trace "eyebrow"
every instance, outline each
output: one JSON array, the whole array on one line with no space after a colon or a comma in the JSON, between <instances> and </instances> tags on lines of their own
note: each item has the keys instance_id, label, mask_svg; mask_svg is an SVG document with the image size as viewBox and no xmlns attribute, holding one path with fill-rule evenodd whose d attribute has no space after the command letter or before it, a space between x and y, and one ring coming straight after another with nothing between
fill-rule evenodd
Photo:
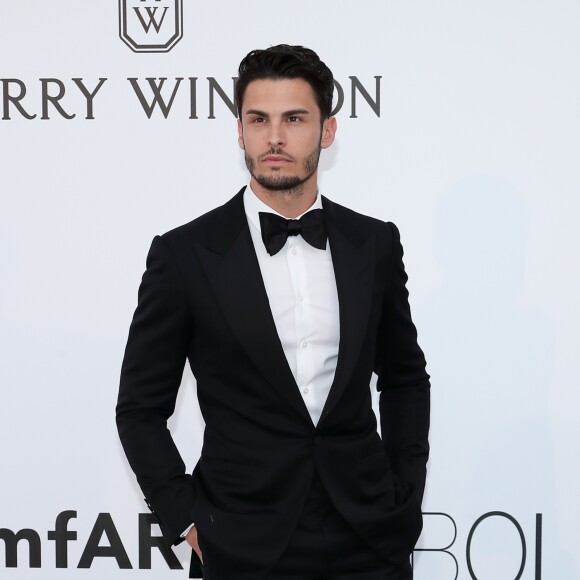
<instances>
[{"instance_id":1,"label":"eyebrow","mask_svg":"<svg viewBox=\"0 0 580 580\"><path fill-rule=\"evenodd\" d=\"M286 111L281 115L284 117L288 117L296 115L308 115L309 111L305 109L294 109L292 110ZM262 117L269 118L270 115L266 112L255 109L250 109L245 112L246 115L254 115Z\"/></svg>"}]
</instances>

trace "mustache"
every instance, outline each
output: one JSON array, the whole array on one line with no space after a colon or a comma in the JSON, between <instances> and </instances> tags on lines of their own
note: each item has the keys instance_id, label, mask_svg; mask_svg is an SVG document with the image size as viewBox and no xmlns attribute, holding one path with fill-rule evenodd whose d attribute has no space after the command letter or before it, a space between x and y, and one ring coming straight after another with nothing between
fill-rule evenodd
<instances>
[{"instance_id":1,"label":"mustache","mask_svg":"<svg viewBox=\"0 0 580 580\"><path fill-rule=\"evenodd\" d=\"M269 151L261 155L260 154L259 160L261 161L265 158L270 155L277 155L282 156L289 160L290 161L294 161L294 158L283 150L282 148L278 147L272 147Z\"/></svg>"}]
</instances>

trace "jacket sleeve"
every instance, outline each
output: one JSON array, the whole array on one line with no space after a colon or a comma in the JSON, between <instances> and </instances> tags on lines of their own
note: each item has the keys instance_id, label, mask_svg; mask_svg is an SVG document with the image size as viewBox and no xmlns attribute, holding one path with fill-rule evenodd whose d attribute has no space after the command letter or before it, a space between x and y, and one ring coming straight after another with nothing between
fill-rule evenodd
<instances>
[{"instance_id":1,"label":"jacket sleeve","mask_svg":"<svg viewBox=\"0 0 580 580\"><path fill-rule=\"evenodd\" d=\"M403 262L403 250L398 229L389 221L391 256L377 338L375 370L378 376L377 388L380 392L379 406L382 439L392 463L393 470L400 480L412 485L420 502L423 496L426 476L426 465L429 453L428 435L430 420L430 384L424 355L417 341L417 331L412 321L406 286L407 278Z\"/></svg>"},{"instance_id":2,"label":"jacket sleeve","mask_svg":"<svg viewBox=\"0 0 580 580\"><path fill-rule=\"evenodd\" d=\"M164 537L175 545L184 539L179 536L192 522L191 514L195 498L191 476L186 474L185 466L167 427L167 420L174 411L176 398L181 381L191 335L191 315L184 286L175 262L163 238L157 235L153 240L147 258L146 269L138 292L138 303L130 328L121 371L116 417L119 434L125 452L149 507L157 517Z\"/></svg>"}]
</instances>

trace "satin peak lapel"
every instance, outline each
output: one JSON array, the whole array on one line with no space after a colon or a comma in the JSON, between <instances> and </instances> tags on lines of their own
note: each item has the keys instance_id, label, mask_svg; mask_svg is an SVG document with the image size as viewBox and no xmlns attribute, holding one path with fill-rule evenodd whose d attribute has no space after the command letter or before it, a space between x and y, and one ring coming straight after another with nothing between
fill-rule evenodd
<instances>
[{"instance_id":1,"label":"satin peak lapel","mask_svg":"<svg viewBox=\"0 0 580 580\"><path fill-rule=\"evenodd\" d=\"M234 198L216 211L211 238L206 247L198 246L196 251L224 314L241 344L253 362L266 379L306 421L313 424L287 361L276 329L245 214L241 190Z\"/></svg>"},{"instance_id":2,"label":"satin peak lapel","mask_svg":"<svg viewBox=\"0 0 580 580\"><path fill-rule=\"evenodd\" d=\"M349 211L331 202L323 196L322 200L325 213L339 302L340 339L337 366L333 382L320 419L319 424L326 418L341 396L351 376L359 356L368 326L373 291L374 275L374 257L375 253L374 236L369 236L367 231L357 230L353 225L352 216L347 215Z\"/></svg>"}]
</instances>

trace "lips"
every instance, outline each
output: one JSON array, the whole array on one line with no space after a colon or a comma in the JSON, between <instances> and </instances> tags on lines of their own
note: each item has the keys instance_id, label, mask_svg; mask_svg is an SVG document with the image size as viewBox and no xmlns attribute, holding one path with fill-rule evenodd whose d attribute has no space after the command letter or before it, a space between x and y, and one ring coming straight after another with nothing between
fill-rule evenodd
<instances>
[{"instance_id":1,"label":"lips","mask_svg":"<svg viewBox=\"0 0 580 580\"><path fill-rule=\"evenodd\" d=\"M290 161L292 160L287 157L280 155L273 155L271 154L264 157L262 161L269 163L283 163L292 162Z\"/></svg>"}]
</instances>

